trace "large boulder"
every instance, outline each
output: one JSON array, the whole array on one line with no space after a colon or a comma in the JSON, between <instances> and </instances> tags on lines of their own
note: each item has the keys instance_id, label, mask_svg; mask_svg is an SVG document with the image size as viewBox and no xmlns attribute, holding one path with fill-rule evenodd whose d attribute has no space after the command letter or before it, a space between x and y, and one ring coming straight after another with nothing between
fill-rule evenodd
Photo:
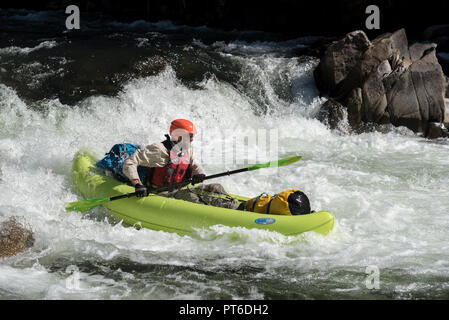
<instances>
[{"instance_id":1,"label":"large boulder","mask_svg":"<svg viewBox=\"0 0 449 320\"><path fill-rule=\"evenodd\" d=\"M345 38L335 41L326 49L314 73L318 89L323 93L343 104L347 107L349 123L353 126L359 126L361 122L366 123L391 123L397 126L405 126L416 132L421 132L427 135L429 128L429 123L445 123L449 122L445 99L449 91L446 78L436 56L436 45L432 43L417 43L409 45L404 28L392 33L386 33L371 41L366 36L363 31L355 31L347 34Z\"/></svg>"}]
</instances>

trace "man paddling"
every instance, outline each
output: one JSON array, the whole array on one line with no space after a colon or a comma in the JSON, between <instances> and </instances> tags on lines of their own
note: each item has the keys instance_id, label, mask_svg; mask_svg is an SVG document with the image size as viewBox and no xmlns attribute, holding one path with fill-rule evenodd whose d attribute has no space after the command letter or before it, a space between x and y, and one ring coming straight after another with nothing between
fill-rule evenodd
<instances>
[{"instance_id":1,"label":"man paddling","mask_svg":"<svg viewBox=\"0 0 449 320\"><path fill-rule=\"evenodd\" d=\"M193 185L203 182L205 177L205 172L195 157L191 144L197 131L194 125L191 121L184 119L177 119L171 122L169 134L163 142L150 144L143 149L139 149L124 162L123 169L123 173L128 177L135 188L137 198L148 196L150 190L154 188L173 185L191 179ZM210 184L208 185L201 185L194 188L189 188L162 192L158 195L194 202L235 209L238 205L238 201L228 196L223 187L219 184ZM146 181L141 181L138 172L138 166L147 167L148 171L146 177Z\"/></svg>"}]
</instances>

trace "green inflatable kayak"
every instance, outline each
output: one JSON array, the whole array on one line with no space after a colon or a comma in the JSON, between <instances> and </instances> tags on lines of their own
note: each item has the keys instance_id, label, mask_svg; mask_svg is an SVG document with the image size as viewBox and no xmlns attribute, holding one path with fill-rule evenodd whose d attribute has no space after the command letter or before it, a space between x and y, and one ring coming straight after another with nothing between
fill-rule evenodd
<instances>
[{"instance_id":1,"label":"green inflatable kayak","mask_svg":"<svg viewBox=\"0 0 449 320\"><path fill-rule=\"evenodd\" d=\"M214 225L222 225L233 227L255 228L279 232L285 235L297 235L311 230L321 234L328 234L334 227L334 217L332 213L325 211L316 212L308 215L290 216L261 214L250 212L216 207L153 195L143 198L132 197L108 202L103 205L116 216L132 226L136 224L149 229L173 232L183 235L195 232L196 229L207 228ZM97 160L87 152L78 152L74 159L72 171L73 183L84 198L111 197L134 192L134 188L102 173L95 165ZM245 201L249 198L232 195L241 201Z\"/></svg>"}]
</instances>

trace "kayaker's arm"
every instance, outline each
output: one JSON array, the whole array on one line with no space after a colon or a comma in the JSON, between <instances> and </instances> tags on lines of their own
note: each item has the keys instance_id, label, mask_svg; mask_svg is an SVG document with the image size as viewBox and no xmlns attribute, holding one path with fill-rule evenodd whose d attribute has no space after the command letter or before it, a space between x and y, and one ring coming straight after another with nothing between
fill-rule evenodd
<instances>
[{"instance_id":1,"label":"kayaker's arm","mask_svg":"<svg viewBox=\"0 0 449 320\"><path fill-rule=\"evenodd\" d=\"M169 156L164 146L160 143L157 143L146 146L144 149L138 150L131 156L125 160L123 167L123 172L129 179L134 185L140 181L139 175L137 170L138 166L151 167L162 167L166 165L169 158Z\"/></svg>"}]
</instances>

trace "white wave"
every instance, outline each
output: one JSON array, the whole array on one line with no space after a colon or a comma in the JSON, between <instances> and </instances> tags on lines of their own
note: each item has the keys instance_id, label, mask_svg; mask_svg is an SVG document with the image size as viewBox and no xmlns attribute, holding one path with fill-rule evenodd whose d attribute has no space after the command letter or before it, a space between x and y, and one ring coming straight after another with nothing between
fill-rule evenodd
<instances>
[{"instance_id":1,"label":"white wave","mask_svg":"<svg viewBox=\"0 0 449 320\"><path fill-rule=\"evenodd\" d=\"M44 41L40 43L34 47L30 48L31 47L22 47L24 48L13 46L1 48L0 49L0 56L1 54L8 55L23 54L25 55L37 50L44 49L50 49L55 47L59 44L57 42L52 40L47 40L49 41Z\"/></svg>"}]
</instances>

